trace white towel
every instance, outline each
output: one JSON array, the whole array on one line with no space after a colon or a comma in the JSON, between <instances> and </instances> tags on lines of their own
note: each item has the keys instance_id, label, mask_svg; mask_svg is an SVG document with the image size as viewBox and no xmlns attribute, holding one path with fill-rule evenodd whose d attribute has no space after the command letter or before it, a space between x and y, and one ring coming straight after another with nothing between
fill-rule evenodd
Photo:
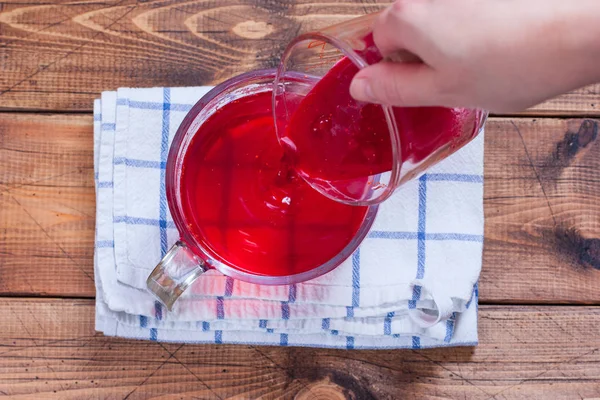
<instances>
[{"instance_id":1,"label":"white towel","mask_svg":"<svg viewBox=\"0 0 600 400\"><path fill-rule=\"evenodd\" d=\"M168 146L186 113L210 88L206 87L181 88L120 89L116 92L105 92L94 104L94 126L97 214L95 263L97 292L96 307L96 329L109 335L152 340L201 343L236 343L351 348L416 348L459 345L475 345L477 341L477 282L481 267L483 236L483 134L455 154L431 169L422 177L403 186L381 206L372 230L356 252L335 270L314 280L293 285L271 286L250 284L226 277L213 270L203 274L177 303L174 312L169 312L144 289L146 278L178 236L166 203L164 177Z\"/></svg>"}]
</instances>

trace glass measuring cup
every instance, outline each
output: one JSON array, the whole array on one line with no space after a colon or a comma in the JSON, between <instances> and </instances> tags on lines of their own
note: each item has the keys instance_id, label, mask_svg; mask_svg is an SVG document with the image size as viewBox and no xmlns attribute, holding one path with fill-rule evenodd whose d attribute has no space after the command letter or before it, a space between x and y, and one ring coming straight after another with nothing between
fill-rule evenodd
<instances>
[{"instance_id":1,"label":"glass measuring cup","mask_svg":"<svg viewBox=\"0 0 600 400\"><path fill-rule=\"evenodd\" d=\"M186 156L192 154L195 144L221 140L220 136L203 138L202 128L210 124L213 119L232 107L238 101L266 93L267 108L266 115L267 122L272 130L271 103L272 83L276 72L269 70L249 72L233 78L217 86L208 93L191 109L178 129L170 148L166 168L166 189L169 208L181 238L167 253L147 279L147 288L170 310L179 296L206 270L215 269L228 276L251 283L276 285L297 283L318 277L332 270L350 256L366 235L377 213L377 207L367 207L358 227L347 241L337 241L344 244L332 256L317 264L287 273L286 269L273 272L262 272L253 265L243 265L217 244L218 238L209 235L203 224L213 224L210 228L214 230L214 223L206 219L190 217L189 198L191 192L185 187L191 164L186 164ZM217 185L230 183L222 179L211 186L202 186L199 179L197 190L214 205L220 203ZM242 177L236 182L244 185L243 178L254 176L253 166L244 167L245 159L232 158L231 163L239 162L239 168L234 175ZM250 234L258 229L264 231L265 226L253 226L248 220L248 224L236 225L235 229L243 225L250 244L258 242L258 237ZM216 161L207 157L197 161L209 170L217 168L212 174L219 174L219 165L209 164ZM342 206L325 198L307 186L309 191L329 202L332 207ZM244 157L248 148L241 144L240 157ZM230 207L224 211L235 214L244 208L239 206L234 213ZM276 147L280 150L273 131L272 138ZM328 230L328 226L318 226L318 231ZM246 115L231 116L244 119ZM290 202L284 198L280 198L286 204ZM254 160L254 155L250 154L249 158ZM240 206L249 206L246 202ZM257 135L262 131L256 130ZM343 206L350 209L355 207Z\"/></svg>"},{"instance_id":2,"label":"glass measuring cup","mask_svg":"<svg viewBox=\"0 0 600 400\"><path fill-rule=\"evenodd\" d=\"M303 34L291 42L285 51L275 79L273 95L273 108L278 138L295 164L298 174L312 187L329 198L346 204L359 205L376 204L386 199L403 183L421 174L430 166L454 153L474 138L483 128L488 113L483 110L433 107L425 108L402 108L357 102L349 95L349 86L352 78L358 70L383 60L372 39L372 27L379 13L374 13L314 32ZM415 56L405 52L390 57L397 62L418 62Z\"/></svg>"}]
</instances>

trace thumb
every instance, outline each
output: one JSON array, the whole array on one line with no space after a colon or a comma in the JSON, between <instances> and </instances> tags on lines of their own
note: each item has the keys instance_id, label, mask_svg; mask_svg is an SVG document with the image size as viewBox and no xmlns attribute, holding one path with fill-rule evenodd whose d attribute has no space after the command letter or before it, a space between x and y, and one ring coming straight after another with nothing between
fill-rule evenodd
<instances>
[{"instance_id":1,"label":"thumb","mask_svg":"<svg viewBox=\"0 0 600 400\"><path fill-rule=\"evenodd\" d=\"M388 105L409 107L438 105L439 99L439 91L436 86L434 77L435 71L425 63L405 63L381 62L360 70L353 79L350 86L350 93L356 100Z\"/></svg>"}]
</instances>

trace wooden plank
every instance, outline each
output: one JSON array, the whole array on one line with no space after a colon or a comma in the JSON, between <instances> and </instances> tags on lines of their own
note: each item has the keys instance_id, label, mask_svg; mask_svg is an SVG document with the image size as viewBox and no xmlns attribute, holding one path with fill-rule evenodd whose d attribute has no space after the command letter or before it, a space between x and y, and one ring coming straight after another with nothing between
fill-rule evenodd
<instances>
[{"instance_id":1,"label":"wooden plank","mask_svg":"<svg viewBox=\"0 0 600 400\"><path fill-rule=\"evenodd\" d=\"M95 219L95 200L93 184L93 154L91 128L92 116L60 115L0 114L0 194L0 294L15 294L63 296L94 296L92 259Z\"/></svg>"},{"instance_id":2,"label":"wooden plank","mask_svg":"<svg viewBox=\"0 0 600 400\"><path fill-rule=\"evenodd\" d=\"M314 30L364 14L381 10L389 1L330 0L326 1L290 0L282 2L263 0L244 1L235 0L179 2L172 0L145 2L122 0L72 2L61 0L49 4L42 0L22 1L10 0L2 3L0 11L0 50L2 57L0 80L0 109L75 110L91 110L93 100L100 91L128 87L211 85L247 70L275 67L285 47L297 34ZM600 115L600 85L594 85L558 98L533 109L530 113L550 115Z\"/></svg>"},{"instance_id":3,"label":"wooden plank","mask_svg":"<svg viewBox=\"0 0 600 400\"><path fill-rule=\"evenodd\" d=\"M562 115L577 116L600 116L600 83L591 85L557 97L532 108L521 114L523 115L558 116Z\"/></svg>"},{"instance_id":4,"label":"wooden plank","mask_svg":"<svg viewBox=\"0 0 600 400\"><path fill-rule=\"evenodd\" d=\"M572 302L598 304L600 293L600 195L597 172L600 168L600 146L596 142L598 120L562 119L494 119L489 120L486 131L485 170L485 209L486 221L483 269L481 279L481 297L483 302L536 303ZM92 164L91 117L79 115L35 115L2 113L0 117L0 294L9 295L94 296L93 271L94 194Z\"/></svg>"},{"instance_id":5,"label":"wooden plank","mask_svg":"<svg viewBox=\"0 0 600 400\"><path fill-rule=\"evenodd\" d=\"M38 398L74 399L89 398L117 399L180 398L264 398L331 398L390 399L394 398L549 399L593 398L600 396L600 337L594 333L600 329L600 309L596 307L516 306L483 306L480 310L480 345L474 348L451 348L431 350L356 351L271 347L161 344L154 342L107 338L93 331L93 300L19 299L0 299L0 312L3 316L3 328L0 332L0 392L16 399L34 395Z\"/></svg>"},{"instance_id":6,"label":"wooden plank","mask_svg":"<svg viewBox=\"0 0 600 400\"><path fill-rule=\"evenodd\" d=\"M481 276L481 292L483 301L516 303L575 302L596 303L600 297L600 273L600 186L596 171L600 166L600 146L597 142L599 120L515 119L491 119L486 128L484 207L486 216L483 270Z\"/></svg>"}]
</instances>

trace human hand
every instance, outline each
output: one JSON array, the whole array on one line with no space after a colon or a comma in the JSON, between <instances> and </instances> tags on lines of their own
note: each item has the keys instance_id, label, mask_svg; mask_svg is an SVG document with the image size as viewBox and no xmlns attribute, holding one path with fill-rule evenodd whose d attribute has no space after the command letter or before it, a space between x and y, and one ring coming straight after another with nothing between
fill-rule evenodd
<instances>
[{"instance_id":1,"label":"human hand","mask_svg":"<svg viewBox=\"0 0 600 400\"><path fill-rule=\"evenodd\" d=\"M351 95L359 100L398 106L425 106L478 107L497 112L512 112L522 110L557 95L600 80L600 0L579 0L571 3L561 0L398 0L380 15L373 28L374 42L385 57L399 51L409 51L421 59L423 63L405 63L383 62L368 67L357 73L350 87Z\"/></svg>"}]
</instances>

